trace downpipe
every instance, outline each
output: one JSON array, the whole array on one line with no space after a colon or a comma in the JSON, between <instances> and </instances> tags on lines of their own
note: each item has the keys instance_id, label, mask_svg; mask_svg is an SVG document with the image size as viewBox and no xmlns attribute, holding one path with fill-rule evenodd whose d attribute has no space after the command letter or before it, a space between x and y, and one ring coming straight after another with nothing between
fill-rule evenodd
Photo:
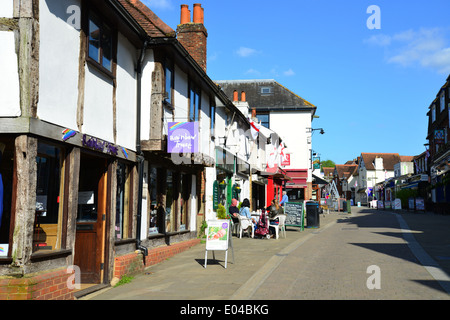
<instances>
[{"instance_id":1,"label":"downpipe","mask_svg":"<svg viewBox=\"0 0 450 320\"><path fill-rule=\"evenodd\" d=\"M143 253L143 262L145 268L145 260L148 255L148 248L141 244L141 229L142 207L143 179L144 160L144 156L141 147L141 140L140 136L141 126L141 89L142 67L143 61L148 43L146 39L141 51L136 70L137 74L137 103L136 108L137 113L136 117L137 119L136 146L136 150L138 162L138 193L137 216L136 243L136 249Z\"/></svg>"}]
</instances>

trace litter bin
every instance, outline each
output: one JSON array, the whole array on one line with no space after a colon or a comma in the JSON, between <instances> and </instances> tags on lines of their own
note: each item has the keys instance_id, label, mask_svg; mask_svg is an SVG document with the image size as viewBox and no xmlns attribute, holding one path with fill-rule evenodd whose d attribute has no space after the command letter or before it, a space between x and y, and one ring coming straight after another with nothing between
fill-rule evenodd
<instances>
[{"instance_id":1,"label":"litter bin","mask_svg":"<svg viewBox=\"0 0 450 320\"><path fill-rule=\"evenodd\" d=\"M316 228L320 227L319 212L319 205L317 202L313 201L309 201L307 202L306 203L306 219L307 227L310 228Z\"/></svg>"},{"instance_id":2,"label":"litter bin","mask_svg":"<svg viewBox=\"0 0 450 320\"><path fill-rule=\"evenodd\" d=\"M347 201L347 213L351 213L351 202L349 201Z\"/></svg>"}]
</instances>

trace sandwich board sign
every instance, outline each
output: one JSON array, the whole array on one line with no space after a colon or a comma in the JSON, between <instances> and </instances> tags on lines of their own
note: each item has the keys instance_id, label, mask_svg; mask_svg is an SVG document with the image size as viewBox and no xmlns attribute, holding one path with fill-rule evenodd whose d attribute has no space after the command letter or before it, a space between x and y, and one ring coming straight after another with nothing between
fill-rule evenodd
<instances>
[{"instance_id":1,"label":"sandwich board sign","mask_svg":"<svg viewBox=\"0 0 450 320\"><path fill-rule=\"evenodd\" d=\"M208 220L207 224L206 233L206 244L205 259L205 263L204 267L206 268L207 262L207 256L208 250L213 251L213 256L215 260L214 251L218 250L225 251L225 269L227 265L227 255L229 245L233 250L232 246L231 233L230 231L231 227L231 221L223 219L224 220ZM233 253L233 261L234 259L234 251Z\"/></svg>"}]
</instances>

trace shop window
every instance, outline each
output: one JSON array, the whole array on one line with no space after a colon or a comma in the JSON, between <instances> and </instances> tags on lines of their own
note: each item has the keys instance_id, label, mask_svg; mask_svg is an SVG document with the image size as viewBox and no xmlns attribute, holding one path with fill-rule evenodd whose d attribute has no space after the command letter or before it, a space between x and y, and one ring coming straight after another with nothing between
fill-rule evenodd
<instances>
[{"instance_id":1,"label":"shop window","mask_svg":"<svg viewBox=\"0 0 450 320\"><path fill-rule=\"evenodd\" d=\"M150 208L149 227L148 234L152 235L164 232L164 222L165 213L164 206L161 202L160 192L160 188L158 182L158 177L161 177L162 170L154 167L150 167L148 175L148 196Z\"/></svg>"},{"instance_id":2,"label":"shop window","mask_svg":"<svg viewBox=\"0 0 450 320\"><path fill-rule=\"evenodd\" d=\"M0 141L0 257L6 257L11 255L10 248L10 242L12 234L11 228L10 228L13 217L12 216L12 210L11 206L12 202L12 192L14 159L14 139L1 138Z\"/></svg>"},{"instance_id":3,"label":"shop window","mask_svg":"<svg viewBox=\"0 0 450 320\"><path fill-rule=\"evenodd\" d=\"M35 219L33 237L33 252L44 250L51 250L60 249L62 217L62 183L63 151L58 147L41 142L38 145L36 161L37 167L36 198L36 204Z\"/></svg>"},{"instance_id":4,"label":"shop window","mask_svg":"<svg viewBox=\"0 0 450 320\"><path fill-rule=\"evenodd\" d=\"M127 239L131 237L129 230L131 225L130 208L131 196L132 198L131 189L131 171L130 166L126 165L125 163L119 162L117 166L116 175L117 182L116 201L116 208L115 231L115 240Z\"/></svg>"},{"instance_id":5,"label":"shop window","mask_svg":"<svg viewBox=\"0 0 450 320\"><path fill-rule=\"evenodd\" d=\"M181 185L181 192L180 215L180 231L188 230L189 226L189 207L190 201L189 201L191 193L192 180L192 176L188 174L183 174L181 180L180 179Z\"/></svg>"},{"instance_id":6,"label":"shop window","mask_svg":"<svg viewBox=\"0 0 450 320\"><path fill-rule=\"evenodd\" d=\"M175 221L176 216L175 193L174 174L171 170L167 170L166 177L166 207L165 205L166 213L166 232L172 232L176 230L176 219Z\"/></svg>"}]
</instances>

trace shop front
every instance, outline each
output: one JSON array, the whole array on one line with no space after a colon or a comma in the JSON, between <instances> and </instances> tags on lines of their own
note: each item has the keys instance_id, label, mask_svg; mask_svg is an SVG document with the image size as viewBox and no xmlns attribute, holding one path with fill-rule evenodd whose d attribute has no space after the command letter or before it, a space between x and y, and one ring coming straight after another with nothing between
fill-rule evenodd
<instances>
[{"instance_id":1,"label":"shop front","mask_svg":"<svg viewBox=\"0 0 450 320\"><path fill-rule=\"evenodd\" d=\"M71 299L77 289L83 289L89 286L109 283L113 269L114 229L122 237L132 238L132 217L134 190L132 177L135 169L135 154L115 144L78 132L48 125L47 130L48 136L13 134L0 134L0 205L1 218L0 233L0 275L6 277L20 273L24 282L33 279L35 285L28 288L23 298L33 299L42 298ZM46 286L49 282L41 279L55 277L62 278L62 283L71 276L75 277L78 285L70 290L66 287L47 295ZM0 288L4 281L0 278ZM124 179L123 183L118 180Z\"/></svg>"}]
</instances>

